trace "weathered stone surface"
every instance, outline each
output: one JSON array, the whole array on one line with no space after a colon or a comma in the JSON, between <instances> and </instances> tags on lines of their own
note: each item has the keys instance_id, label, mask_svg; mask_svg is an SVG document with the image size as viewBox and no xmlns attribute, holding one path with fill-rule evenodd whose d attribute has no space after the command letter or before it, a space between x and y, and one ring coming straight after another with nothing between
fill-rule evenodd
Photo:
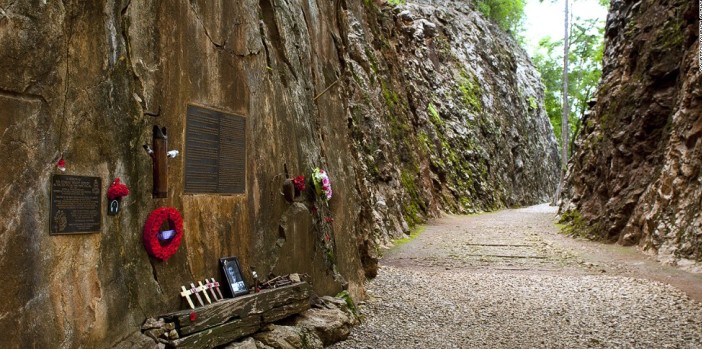
<instances>
[{"instance_id":1,"label":"weathered stone surface","mask_svg":"<svg viewBox=\"0 0 702 349\"><path fill-rule=\"evenodd\" d=\"M256 342L253 338L249 337L244 340L240 341L241 342L232 343L224 347L224 349L257 349Z\"/></svg>"},{"instance_id":2,"label":"weathered stone surface","mask_svg":"<svg viewBox=\"0 0 702 349\"><path fill-rule=\"evenodd\" d=\"M140 331L136 331L123 340L113 347L115 349L161 349L165 348L165 344L156 342L158 341L146 335L141 333Z\"/></svg>"},{"instance_id":3,"label":"weathered stone surface","mask_svg":"<svg viewBox=\"0 0 702 349\"><path fill-rule=\"evenodd\" d=\"M359 209L362 218L358 223L375 234L366 237L360 247L366 275L375 275L374 249L393 237L402 237L410 225L439 212L473 212L507 206L546 201L554 190L557 179L558 155L550 124L539 102L544 94L539 79L525 54L508 36L470 9L468 4L460 2L438 2L443 6L419 5L370 7L367 16L359 16L351 9L343 15L350 28L345 44L347 55L345 63L349 71L348 88L350 116L348 121L360 167L359 190L364 204Z\"/></svg>"},{"instance_id":4,"label":"weathered stone surface","mask_svg":"<svg viewBox=\"0 0 702 349\"><path fill-rule=\"evenodd\" d=\"M253 336L256 340L261 342L265 346L276 349L321 349L324 347L322 342L316 334L307 328L292 326L269 325L258 333Z\"/></svg>"},{"instance_id":5,"label":"weathered stone surface","mask_svg":"<svg viewBox=\"0 0 702 349\"><path fill-rule=\"evenodd\" d=\"M543 110L530 108L530 99L543 96L536 75L522 51L509 38L461 3L447 9L413 5L402 9L366 2L252 0L171 2L115 0L50 2L0 1L0 183L0 270L7 271L3 283L15 295L0 304L0 332L12 335L0 338L0 347L112 347L142 326L146 317L188 307L178 293L181 285L219 275L218 257L239 256L245 280L251 285L251 268L261 274L308 271L316 292L328 295L346 287L355 298L363 298L363 277L375 273L378 247L409 230L409 225L441 211L464 212L545 200L555 182L555 144ZM183 173L185 118L188 103L247 116L246 194L240 195L185 195ZM67 174L101 177L106 185L119 176L131 189L118 216L104 216L100 234L48 236L49 183L59 157L66 159ZM184 217L184 237L178 252L166 262L151 258L143 248L141 233L145 219L155 207L176 206ZM291 206L280 193L285 164L292 175L308 175L315 166L328 170L335 193L328 205L306 193L304 203ZM140 147L150 141L153 124L169 128L169 146L183 154L168 162L168 199L151 198L151 160ZM397 16L406 9L411 16Z\"/></svg>"},{"instance_id":6,"label":"weathered stone surface","mask_svg":"<svg viewBox=\"0 0 702 349\"><path fill-rule=\"evenodd\" d=\"M306 328L314 332L320 339L325 346L341 341L346 339L350 333L352 326L359 322L354 315L348 308L344 301L330 296L321 297L319 304L296 317L294 324L299 327Z\"/></svg>"},{"instance_id":7,"label":"weathered stone surface","mask_svg":"<svg viewBox=\"0 0 702 349\"><path fill-rule=\"evenodd\" d=\"M698 70L698 7L690 1L628 1L612 1L607 23L603 76L594 110L586 120L568 174L569 188L561 210L572 222L577 233L627 245L637 244L655 255L662 261L702 271L702 218L700 170L702 163L701 121L702 103L701 76Z\"/></svg>"}]
</instances>

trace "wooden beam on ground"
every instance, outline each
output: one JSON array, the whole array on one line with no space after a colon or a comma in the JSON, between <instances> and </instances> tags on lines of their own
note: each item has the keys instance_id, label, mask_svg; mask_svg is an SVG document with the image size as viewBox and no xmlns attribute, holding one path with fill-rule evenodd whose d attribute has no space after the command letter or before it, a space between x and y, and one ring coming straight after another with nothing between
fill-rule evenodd
<instances>
[{"instance_id":1,"label":"wooden beam on ground","mask_svg":"<svg viewBox=\"0 0 702 349\"><path fill-rule=\"evenodd\" d=\"M305 299L297 301L293 303L287 304L267 311L261 315L262 321L265 324L274 322L296 314L302 313L310 308L310 304L309 299Z\"/></svg>"},{"instance_id":2,"label":"wooden beam on ground","mask_svg":"<svg viewBox=\"0 0 702 349\"><path fill-rule=\"evenodd\" d=\"M190 320L191 309L176 312L160 316L168 322L175 322L179 333L182 337L227 323L235 319L243 319L255 315L260 319L262 315L274 309L287 306L289 304L296 304L286 310L302 309L301 303L305 302L309 303L312 292L310 285L304 282L294 284L273 289L264 290L258 293L254 293L214 303L195 309L197 316L195 321ZM280 314L286 313L283 309L279 309ZM269 319L277 316L268 314ZM295 314L291 313L285 316Z\"/></svg>"},{"instance_id":3,"label":"wooden beam on ground","mask_svg":"<svg viewBox=\"0 0 702 349\"><path fill-rule=\"evenodd\" d=\"M174 340L168 342L168 346L172 348L186 348L190 349L201 348L214 348L221 345L232 342L238 339L252 334L259 330L261 324L259 316L251 316L244 319L235 320L227 323L189 336Z\"/></svg>"}]
</instances>

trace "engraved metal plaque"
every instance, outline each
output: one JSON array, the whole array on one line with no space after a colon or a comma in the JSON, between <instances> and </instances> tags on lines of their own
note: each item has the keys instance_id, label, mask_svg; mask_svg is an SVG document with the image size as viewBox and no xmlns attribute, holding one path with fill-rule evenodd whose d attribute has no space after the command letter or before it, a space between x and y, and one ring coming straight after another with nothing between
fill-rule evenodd
<instances>
[{"instance_id":1,"label":"engraved metal plaque","mask_svg":"<svg viewBox=\"0 0 702 349\"><path fill-rule=\"evenodd\" d=\"M101 229L101 193L102 189L101 178L95 177L60 175L53 175L51 185L50 222L50 234L98 233Z\"/></svg>"},{"instance_id":2,"label":"engraved metal plaque","mask_svg":"<svg viewBox=\"0 0 702 349\"><path fill-rule=\"evenodd\" d=\"M189 194L209 193L214 194L239 194L245 192L245 178L246 142L245 131L246 119L241 116L189 105L187 111L185 146L185 192Z\"/></svg>"}]
</instances>

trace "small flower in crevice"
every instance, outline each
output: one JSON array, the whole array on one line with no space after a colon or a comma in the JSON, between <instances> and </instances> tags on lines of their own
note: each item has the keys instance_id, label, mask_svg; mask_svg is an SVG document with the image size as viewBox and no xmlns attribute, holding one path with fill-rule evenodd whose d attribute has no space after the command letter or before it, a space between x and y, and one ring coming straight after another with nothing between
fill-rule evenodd
<instances>
[{"instance_id":1,"label":"small flower in crevice","mask_svg":"<svg viewBox=\"0 0 702 349\"><path fill-rule=\"evenodd\" d=\"M325 233L324 236L324 240L328 242L332 239L331 238L329 234L327 233Z\"/></svg>"},{"instance_id":2,"label":"small flower in crevice","mask_svg":"<svg viewBox=\"0 0 702 349\"><path fill-rule=\"evenodd\" d=\"M62 158L58 160L57 165L56 165L59 170L64 172L66 171L65 164L65 160Z\"/></svg>"},{"instance_id":3,"label":"small flower in crevice","mask_svg":"<svg viewBox=\"0 0 702 349\"><path fill-rule=\"evenodd\" d=\"M197 320L197 315L195 311L191 311L189 317L190 321L194 322L195 321Z\"/></svg>"},{"instance_id":4,"label":"small flower in crevice","mask_svg":"<svg viewBox=\"0 0 702 349\"><path fill-rule=\"evenodd\" d=\"M330 223L334 222L334 219L331 217L328 216L324 217L324 219L326 223Z\"/></svg>"},{"instance_id":5,"label":"small flower in crevice","mask_svg":"<svg viewBox=\"0 0 702 349\"><path fill-rule=\"evenodd\" d=\"M292 181L296 189L300 192L304 192L305 188L305 177L301 175L292 179Z\"/></svg>"}]
</instances>

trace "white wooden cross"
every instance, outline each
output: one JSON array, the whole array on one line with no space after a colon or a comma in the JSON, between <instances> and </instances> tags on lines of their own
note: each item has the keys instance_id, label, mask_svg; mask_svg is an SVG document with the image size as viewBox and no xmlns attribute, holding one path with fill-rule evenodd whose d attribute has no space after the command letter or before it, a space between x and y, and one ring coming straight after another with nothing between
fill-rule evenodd
<instances>
[{"instance_id":1,"label":"white wooden cross","mask_svg":"<svg viewBox=\"0 0 702 349\"><path fill-rule=\"evenodd\" d=\"M201 290L197 288L194 284L195 283L191 283L191 287L190 292L196 296L200 305L200 306L204 306L204 304L201 297L200 297L199 293Z\"/></svg>"},{"instance_id":2,"label":"white wooden cross","mask_svg":"<svg viewBox=\"0 0 702 349\"><path fill-rule=\"evenodd\" d=\"M213 278L211 279L218 294L220 300L224 299L224 298L220 290L219 286L220 286L219 282L218 282Z\"/></svg>"},{"instance_id":3,"label":"white wooden cross","mask_svg":"<svg viewBox=\"0 0 702 349\"><path fill-rule=\"evenodd\" d=\"M210 304L213 303L212 302L207 292L207 286L203 285L204 284L200 281L198 281L199 286L197 287L198 291L203 293L209 305Z\"/></svg>"},{"instance_id":4,"label":"white wooden cross","mask_svg":"<svg viewBox=\"0 0 702 349\"><path fill-rule=\"evenodd\" d=\"M191 291L186 289L185 286L181 286L182 291L180 294L181 296L186 298L191 308L191 309L195 309L195 307L190 297L192 294L192 292Z\"/></svg>"},{"instance_id":5,"label":"white wooden cross","mask_svg":"<svg viewBox=\"0 0 702 349\"><path fill-rule=\"evenodd\" d=\"M214 282L209 279L205 279L206 285L205 285L208 290L209 290L211 295L215 302L220 300L217 296L214 289Z\"/></svg>"}]
</instances>

